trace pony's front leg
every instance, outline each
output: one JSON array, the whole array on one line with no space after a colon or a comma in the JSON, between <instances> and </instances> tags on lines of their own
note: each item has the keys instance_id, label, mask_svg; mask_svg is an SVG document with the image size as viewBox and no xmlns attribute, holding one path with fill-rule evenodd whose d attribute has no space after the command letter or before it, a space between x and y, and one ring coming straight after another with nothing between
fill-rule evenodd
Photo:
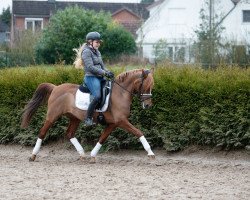
<instances>
[{"instance_id":1,"label":"pony's front leg","mask_svg":"<svg viewBox=\"0 0 250 200\"><path fill-rule=\"evenodd\" d=\"M147 151L148 155L149 158L153 158L154 160L155 156L155 155L151 149L150 145L149 144L141 131L133 126L128 120L124 120L126 121L122 121L119 125L119 127L120 127L128 131L129 132L133 133L136 137L138 137L143 146L146 151Z\"/></svg>"},{"instance_id":2,"label":"pony's front leg","mask_svg":"<svg viewBox=\"0 0 250 200\"><path fill-rule=\"evenodd\" d=\"M91 152L91 158L90 162L93 163L97 162L96 161L96 155L97 155L99 151L102 146L102 145L106 140L110 134L116 127L114 124L109 124L105 129L101 135L98 142Z\"/></svg>"},{"instance_id":3,"label":"pony's front leg","mask_svg":"<svg viewBox=\"0 0 250 200\"><path fill-rule=\"evenodd\" d=\"M148 153L148 156L151 158L155 158L155 155L151 149L150 145L149 144L144 136L144 135L139 138L139 139L141 142L144 148Z\"/></svg>"}]
</instances>

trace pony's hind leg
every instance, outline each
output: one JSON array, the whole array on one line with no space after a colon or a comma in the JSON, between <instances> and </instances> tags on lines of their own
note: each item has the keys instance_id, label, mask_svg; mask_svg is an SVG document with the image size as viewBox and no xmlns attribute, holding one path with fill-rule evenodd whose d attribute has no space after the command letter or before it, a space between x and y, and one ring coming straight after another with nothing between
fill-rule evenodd
<instances>
[{"instance_id":1,"label":"pony's hind leg","mask_svg":"<svg viewBox=\"0 0 250 200\"><path fill-rule=\"evenodd\" d=\"M80 159L83 159L85 155L84 150L80 143L78 142L77 138L73 137L75 136L75 133L79 125L80 121L80 120L76 118L71 118L66 133L68 138L72 144L73 144L80 156Z\"/></svg>"},{"instance_id":2,"label":"pony's hind leg","mask_svg":"<svg viewBox=\"0 0 250 200\"><path fill-rule=\"evenodd\" d=\"M32 154L30 158L29 157L29 161L34 161L36 158L36 156L39 152L41 147L42 141L45 138L46 134L51 126L52 126L53 123L49 122L51 121L46 120L43 126L40 130L37 141L36 140L36 144L32 152Z\"/></svg>"}]
</instances>

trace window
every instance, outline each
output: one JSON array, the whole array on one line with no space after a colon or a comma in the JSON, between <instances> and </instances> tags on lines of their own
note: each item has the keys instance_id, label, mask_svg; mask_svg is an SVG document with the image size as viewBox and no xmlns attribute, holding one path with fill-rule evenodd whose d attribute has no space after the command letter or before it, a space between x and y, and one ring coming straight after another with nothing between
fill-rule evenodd
<instances>
[{"instance_id":1,"label":"window","mask_svg":"<svg viewBox=\"0 0 250 200\"><path fill-rule=\"evenodd\" d=\"M250 10L243 10L243 22L248 23L250 23Z\"/></svg>"},{"instance_id":2,"label":"window","mask_svg":"<svg viewBox=\"0 0 250 200\"><path fill-rule=\"evenodd\" d=\"M250 55L250 45L248 45L246 49L247 49L247 55Z\"/></svg>"},{"instance_id":3,"label":"window","mask_svg":"<svg viewBox=\"0 0 250 200\"><path fill-rule=\"evenodd\" d=\"M25 21L25 29L28 30L32 30L33 32L37 32L43 29L43 19L41 18L26 18Z\"/></svg>"},{"instance_id":4,"label":"window","mask_svg":"<svg viewBox=\"0 0 250 200\"><path fill-rule=\"evenodd\" d=\"M174 61L177 62L181 62L181 63L185 62L185 47L181 46L176 46L175 49L175 54Z\"/></svg>"},{"instance_id":5,"label":"window","mask_svg":"<svg viewBox=\"0 0 250 200\"><path fill-rule=\"evenodd\" d=\"M171 60L173 62L177 62L177 63L179 62L181 63L185 62L185 46L181 46L181 45L179 46L168 46L167 49L167 58Z\"/></svg>"},{"instance_id":6,"label":"window","mask_svg":"<svg viewBox=\"0 0 250 200\"><path fill-rule=\"evenodd\" d=\"M6 32L5 35L5 42L10 42L10 32Z\"/></svg>"}]
</instances>

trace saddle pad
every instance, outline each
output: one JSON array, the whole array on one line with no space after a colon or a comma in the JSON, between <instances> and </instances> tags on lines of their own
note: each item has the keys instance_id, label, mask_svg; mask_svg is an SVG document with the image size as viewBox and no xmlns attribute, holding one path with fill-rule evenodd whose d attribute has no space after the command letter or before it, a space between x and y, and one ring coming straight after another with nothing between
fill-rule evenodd
<instances>
[{"instance_id":1,"label":"saddle pad","mask_svg":"<svg viewBox=\"0 0 250 200\"><path fill-rule=\"evenodd\" d=\"M90 103L90 94L88 93L84 93L82 92L78 89L75 96L75 103L76 107L82 110L87 110ZM105 112L107 110L109 103L110 93L109 93L106 98L105 103L101 109L96 109L96 112Z\"/></svg>"}]
</instances>

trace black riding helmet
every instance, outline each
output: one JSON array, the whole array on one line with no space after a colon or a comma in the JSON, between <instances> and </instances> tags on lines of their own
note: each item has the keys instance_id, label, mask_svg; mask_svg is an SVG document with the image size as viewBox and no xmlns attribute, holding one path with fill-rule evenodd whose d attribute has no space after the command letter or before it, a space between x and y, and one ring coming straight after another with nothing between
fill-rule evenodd
<instances>
[{"instance_id":1,"label":"black riding helmet","mask_svg":"<svg viewBox=\"0 0 250 200\"><path fill-rule=\"evenodd\" d=\"M101 37L100 33L96 32L89 32L86 36L86 41L91 40L100 40L101 42Z\"/></svg>"}]
</instances>

